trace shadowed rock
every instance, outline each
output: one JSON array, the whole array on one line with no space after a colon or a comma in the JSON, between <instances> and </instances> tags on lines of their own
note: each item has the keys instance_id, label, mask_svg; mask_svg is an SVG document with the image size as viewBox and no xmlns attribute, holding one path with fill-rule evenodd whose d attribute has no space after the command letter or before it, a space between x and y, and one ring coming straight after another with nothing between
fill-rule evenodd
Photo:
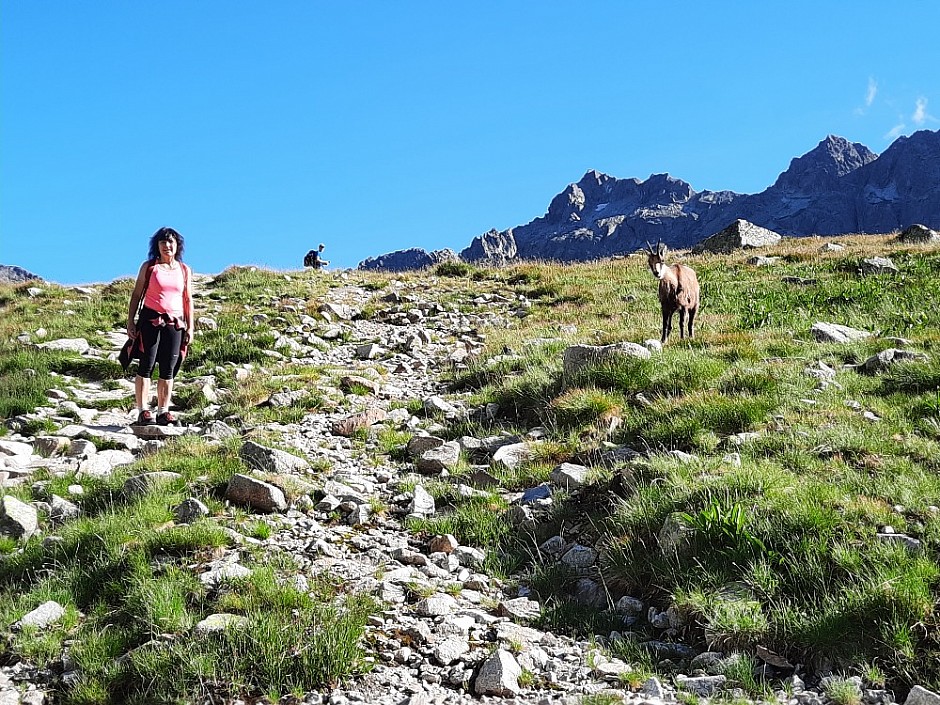
<instances>
[{"instance_id":1,"label":"shadowed rock","mask_svg":"<svg viewBox=\"0 0 940 705\"><path fill-rule=\"evenodd\" d=\"M940 242L940 232L931 229L921 224L914 224L907 228L898 235L897 241L906 244L920 244Z\"/></svg>"},{"instance_id":2,"label":"shadowed rock","mask_svg":"<svg viewBox=\"0 0 940 705\"><path fill-rule=\"evenodd\" d=\"M309 469L309 463L305 460L285 451L266 447L252 441L246 441L241 448L238 454L248 466L261 472L277 474L290 474L294 472L302 472Z\"/></svg>"},{"instance_id":3,"label":"shadowed rock","mask_svg":"<svg viewBox=\"0 0 940 705\"><path fill-rule=\"evenodd\" d=\"M230 481L225 492L225 498L234 503L248 506L256 510L267 513L287 511L287 503L283 492L272 484L241 474L235 474Z\"/></svg>"},{"instance_id":4,"label":"shadowed rock","mask_svg":"<svg viewBox=\"0 0 940 705\"><path fill-rule=\"evenodd\" d=\"M38 519L36 509L11 495L0 496L0 535L4 534L12 537L26 539L33 535L38 529Z\"/></svg>"}]
</instances>

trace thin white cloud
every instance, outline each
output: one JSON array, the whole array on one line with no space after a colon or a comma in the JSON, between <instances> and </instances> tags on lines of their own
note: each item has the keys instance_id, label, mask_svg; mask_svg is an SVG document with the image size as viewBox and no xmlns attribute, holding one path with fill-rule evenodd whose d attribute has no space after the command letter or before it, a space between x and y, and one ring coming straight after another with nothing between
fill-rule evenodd
<instances>
[{"instance_id":1,"label":"thin white cloud","mask_svg":"<svg viewBox=\"0 0 940 705\"><path fill-rule=\"evenodd\" d=\"M877 82L873 77L869 77L868 81L868 85L864 101L864 106L859 106L854 109L854 114L858 116L863 116L872 105L878 92L878 87Z\"/></svg>"},{"instance_id":2,"label":"thin white cloud","mask_svg":"<svg viewBox=\"0 0 940 705\"><path fill-rule=\"evenodd\" d=\"M901 123L894 126L889 132L885 134L885 139L893 140L902 135L906 127L905 123Z\"/></svg>"},{"instance_id":3,"label":"thin white cloud","mask_svg":"<svg viewBox=\"0 0 940 705\"><path fill-rule=\"evenodd\" d=\"M921 95L916 101L915 110L910 119L917 125L923 125L930 116L927 112L927 99Z\"/></svg>"}]
</instances>

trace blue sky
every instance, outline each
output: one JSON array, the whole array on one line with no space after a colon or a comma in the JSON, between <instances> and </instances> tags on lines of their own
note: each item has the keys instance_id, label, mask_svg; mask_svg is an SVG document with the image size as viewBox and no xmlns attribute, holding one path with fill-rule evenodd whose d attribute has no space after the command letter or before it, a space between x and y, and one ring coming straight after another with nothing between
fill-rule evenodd
<instances>
[{"instance_id":1,"label":"blue sky","mask_svg":"<svg viewBox=\"0 0 940 705\"><path fill-rule=\"evenodd\" d=\"M151 233L167 224L186 236L186 260L199 272L216 273L233 263L299 270L305 252L322 241L334 266L353 267L366 257L408 247L461 249L483 231L521 225L544 213L552 197L591 168L625 179L667 172L695 188L757 193L830 133L882 152L897 136L940 127L940 4L933 2L629 2L417 2L223 1L103 2L4 0L0 6L0 263L21 266L47 279L68 284L107 281L136 273Z\"/></svg>"}]
</instances>

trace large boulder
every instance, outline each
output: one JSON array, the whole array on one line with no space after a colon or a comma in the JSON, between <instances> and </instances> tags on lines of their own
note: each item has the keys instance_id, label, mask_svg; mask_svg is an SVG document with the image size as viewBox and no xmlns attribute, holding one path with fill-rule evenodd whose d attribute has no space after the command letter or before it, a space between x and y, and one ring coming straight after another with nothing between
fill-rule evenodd
<instances>
[{"instance_id":1,"label":"large boulder","mask_svg":"<svg viewBox=\"0 0 940 705\"><path fill-rule=\"evenodd\" d=\"M898 243L912 244L935 243L940 242L940 232L931 229L921 224L913 224L900 233L897 238Z\"/></svg>"},{"instance_id":2,"label":"large boulder","mask_svg":"<svg viewBox=\"0 0 940 705\"><path fill-rule=\"evenodd\" d=\"M0 534L16 538L27 539L38 531L38 518L36 509L11 495L0 496Z\"/></svg>"},{"instance_id":3,"label":"large boulder","mask_svg":"<svg viewBox=\"0 0 940 705\"><path fill-rule=\"evenodd\" d=\"M737 250L770 247L779 243L782 237L777 233L761 227L742 219L738 219L723 230L707 238L693 247L693 253L708 253L729 254Z\"/></svg>"},{"instance_id":4,"label":"large boulder","mask_svg":"<svg viewBox=\"0 0 940 705\"><path fill-rule=\"evenodd\" d=\"M288 452L263 446L253 441L246 441L239 450L239 457L250 467L261 472L279 474L301 473L309 469L310 465L307 461Z\"/></svg>"},{"instance_id":5,"label":"large boulder","mask_svg":"<svg viewBox=\"0 0 940 705\"><path fill-rule=\"evenodd\" d=\"M617 358L630 357L645 359L652 357L649 349L638 344L624 341L619 343L601 346L578 344L568 347L563 354L563 376L568 379L586 367L605 363Z\"/></svg>"},{"instance_id":6,"label":"large boulder","mask_svg":"<svg viewBox=\"0 0 940 705\"><path fill-rule=\"evenodd\" d=\"M844 325L826 322L817 322L811 328L811 333L817 342L826 343L832 342L837 343L843 343L866 339L872 336L870 332L852 328Z\"/></svg>"},{"instance_id":7,"label":"large boulder","mask_svg":"<svg viewBox=\"0 0 940 705\"><path fill-rule=\"evenodd\" d=\"M246 506L258 511L266 513L283 512L289 507L282 491L277 487L269 483L241 474L236 474L230 480L225 492L225 498L236 504Z\"/></svg>"}]
</instances>

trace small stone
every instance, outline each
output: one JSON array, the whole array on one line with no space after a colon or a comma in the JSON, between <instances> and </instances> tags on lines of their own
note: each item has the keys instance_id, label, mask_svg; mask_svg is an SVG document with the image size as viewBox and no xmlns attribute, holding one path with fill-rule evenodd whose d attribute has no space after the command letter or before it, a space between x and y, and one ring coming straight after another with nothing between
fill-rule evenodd
<instances>
[{"instance_id":1,"label":"small stone","mask_svg":"<svg viewBox=\"0 0 940 705\"><path fill-rule=\"evenodd\" d=\"M448 637L434 646L433 655L437 662L444 666L448 666L459 659L459 657L469 652L470 648L466 639L458 637Z\"/></svg>"},{"instance_id":2,"label":"small stone","mask_svg":"<svg viewBox=\"0 0 940 705\"><path fill-rule=\"evenodd\" d=\"M409 506L410 513L425 516L429 516L434 514L436 510L434 497L427 492L422 485L416 485L414 491L413 498Z\"/></svg>"},{"instance_id":3,"label":"small stone","mask_svg":"<svg viewBox=\"0 0 940 705\"><path fill-rule=\"evenodd\" d=\"M474 692L479 695L515 696L522 692L517 680L523 671L511 653L502 649L498 649L483 662L474 684Z\"/></svg>"},{"instance_id":4,"label":"small stone","mask_svg":"<svg viewBox=\"0 0 940 705\"><path fill-rule=\"evenodd\" d=\"M52 600L42 603L42 604L22 617L14 625L15 629L30 626L41 629L60 620L65 613L65 608L57 602Z\"/></svg>"},{"instance_id":5,"label":"small stone","mask_svg":"<svg viewBox=\"0 0 940 705\"><path fill-rule=\"evenodd\" d=\"M183 524L189 524L209 514L209 510L207 506L197 498L188 498L174 508L174 517L177 522Z\"/></svg>"},{"instance_id":6,"label":"small stone","mask_svg":"<svg viewBox=\"0 0 940 705\"><path fill-rule=\"evenodd\" d=\"M537 619L541 614L541 608L538 602L529 599L525 597L514 598L500 602L497 608L497 614L517 620L524 621Z\"/></svg>"},{"instance_id":7,"label":"small stone","mask_svg":"<svg viewBox=\"0 0 940 705\"><path fill-rule=\"evenodd\" d=\"M577 569L590 567L596 562L598 553L592 548L578 544L575 544L562 556L561 561L570 567Z\"/></svg>"},{"instance_id":8,"label":"small stone","mask_svg":"<svg viewBox=\"0 0 940 705\"><path fill-rule=\"evenodd\" d=\"M455 599L448 594L438 593L422 600L415 607L417 614L424 616L440 616L453 613L457 608L457 603Z\"/></svg>"},{"instance_id":9,"label":"small stone","mask_svg":"<svg viewBox=\"0 0 940 705\"><path fill-rule=\"evenodd\" d=\"M905 701L904 705L940 705L940 694L915 684L909 693Z\"/></svg>"},{"instance_id":10,"label":"small stone","mask_svg":"<svg viewBox=\"0 0 940 705\"><path fill-rule=\"evenodd\" d=\"M580 487L585 483L589 471L587 467L571 463L565 462L556 467L552 472L550 477L554 483L564 489L569 490Z\"/></svg>"},{"instance_id":11,"label":"small stone","mask_svg":"<svg viewBox=\"0 0 940 705\"><path fill-rule=\"evenodd\" d=\"M429 543L429 549L432 553L441 552L448 554L452 553L459 545L457 539L451 534L433 536Z\"/></svg>"},{"instance_id":12,"label":"small stone","mask_svg":"<svg viewBox=\"0 0 940 705\"><path fill-rule=\"evenodd\" d=\"M216 613L209 616L197 623L194 628L195 633L201 635L222 632L230 628L243 628L248 626L249 620L244 616L226 613Z\"/></svg>"}]
</instances>

